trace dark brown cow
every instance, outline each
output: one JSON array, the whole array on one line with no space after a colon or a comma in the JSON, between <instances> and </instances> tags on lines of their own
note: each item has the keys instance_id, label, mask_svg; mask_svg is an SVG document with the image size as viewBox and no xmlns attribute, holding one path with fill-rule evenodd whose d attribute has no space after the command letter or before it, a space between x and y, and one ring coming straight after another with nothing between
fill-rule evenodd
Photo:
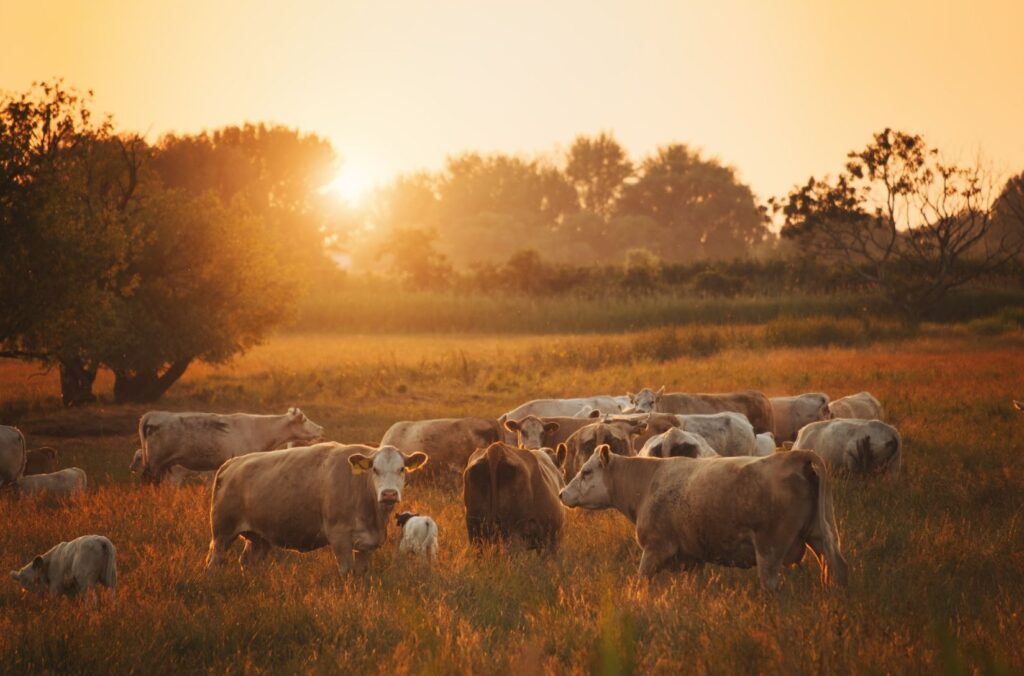
<instances>
[{"instance_id":1,"label":"dark brown cow","mask_svg":"<svg viewBox=\"0 0 1024 676\"><path fill-rule=\"evenodd\" d=\"M545 451L516 448L500 442L474 451L463 474L463 490L468 536L472 543L521 540L530 548L556 547L561 538L565 510L558 498L559 492L564 485L556 467Z\"/></svg>"},{"instance_id":2,"label":"dark brown cow","mask_svg":"<svg viewBox=\"0 0 1024 676\"><path fill-rule=\"evenodd\" d=\"M711 414L727 411L733 411L745 415L754 428L754 433L774 432L774 420L770 401L763 393L753 390L716 394L705 394L665 393L663 387L656 392L646 387L636 394L628 393L633 405L629 412L660 412L678 414Z\"/></svg>"}]
</instances>

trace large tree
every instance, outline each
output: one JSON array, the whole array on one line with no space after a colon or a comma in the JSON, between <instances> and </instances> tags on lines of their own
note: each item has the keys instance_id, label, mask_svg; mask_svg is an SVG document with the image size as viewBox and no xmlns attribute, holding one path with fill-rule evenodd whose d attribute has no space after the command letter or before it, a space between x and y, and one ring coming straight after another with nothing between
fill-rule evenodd
<instances>
[{"instance_id":1,"label":"large tree","mask_svg":"<svg viewBox=\"0 0 1024 676\"><path fill-rule=\"evenodd\" d=\"M751 246L762 241L767 235L766 225L750 188L738 180L733 169L724 166L714 159L706 159L682 143L661 147L655 155L644 160L640 166L638 179L624 187L617 209L618 214L624 216L645 216L660 226L654 234L654 241L642 243L667 261L683 261L712 258L735 258L747 255Z\"/></svg>"},{"instance_id":2,"label":"large tree","mask_svg":"<svg viewBox=\"0 0 1024 676\"><path fill-rule=\"evenodd\" d=\"M565 175L576 191L580 206L583 210L598 214L603 220L608 220L614 212L615 206L627 179L633 174L633 167L626 152L610 133L603 132L594 137L579 136L575 139L567 154L566 160Z\"/></svg>"},{"instance_id":3,"label":"large tree","mask_svg":"<svg viewBox=\"0 0 1024 676\"><path fill-rule=\"evenodd\" d=\"M921 137L887 128L876 134L864 150L849 153L845 170L834 179L812 179L792 191L780 205L785 218L782 235L797 242L804 252L820 260L829 261L879 289L893 307L911 324L922 320L942 303L949 291L1002 268L1020 252L1020 240L1008 234L995 240L989 238L993 225L993 185L987 172L980 165L962 166L943 161L937 150L928 147Z\"/></svg>"}]
</instances>

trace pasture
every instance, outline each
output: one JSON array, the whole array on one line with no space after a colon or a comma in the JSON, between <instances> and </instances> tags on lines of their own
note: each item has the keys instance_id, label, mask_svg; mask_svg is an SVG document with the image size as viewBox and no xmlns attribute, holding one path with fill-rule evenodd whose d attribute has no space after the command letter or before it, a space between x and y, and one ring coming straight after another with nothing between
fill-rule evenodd
<instances>
[{"instance_id":1,"label":"pasture","mask_svg":"<svg viewBox=\"0 0 1024 676\"><path fill-rule=\"evenodd\" d=\"M620 513L570 513L563 546L552 556L502 548L477 551L467 545L459 484L428 485L411 474L400 508L433 515L441 530L441 550L435 568L397 556L394 537L374 555L368 575L341 580L329 550L302 555L278 550L256 574L243 575L234 562L205 577L209 501L204 487L141 487L128 474L141 407L96 406L66 412L58 407L56 375L21 363L0 362L0 423L20 425L32 446L56 445L63 466L82 466L91 478L88 495L67 504L0 498L0 565L15 569L59 541L92 532L106 535L118 546L119 601L99 610L24 596L11 579L0 585L0 650L4 672L232 672L610 673L891 672L982 671L1020 673L1024 659L1024 416L1010 408L1010 398L1024 395L1024 338L1019 331L982 337L948 325L872 343L868 334L848 345L799 345L760 326L573 336L280 335L227 366L195 366L156 408L277 413L298 405L339 442L375 442L394 420L468 415L495 416L528 398L624 392L649 385L683 391L761 390L770 396L820 390L835 397L865 389L879 397L905 440L903 475L892 481L832 481L843 549L852 571L848 589L821 590L812 561L789 573L777 596L761 592L755 571L710 566L695 574L661 574L650 582L635 578L639 554L630 525ZM96 391L109 398L110 382L101 377Z\"/></svg>"}]
</instances>

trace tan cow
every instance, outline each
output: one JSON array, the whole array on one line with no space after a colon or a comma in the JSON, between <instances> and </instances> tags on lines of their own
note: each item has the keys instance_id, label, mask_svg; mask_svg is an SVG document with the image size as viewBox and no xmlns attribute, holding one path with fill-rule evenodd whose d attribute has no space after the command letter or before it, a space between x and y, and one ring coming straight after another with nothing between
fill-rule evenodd
<instances>
[{"instance_id":1,"label":"tan cow","mask_svg":"<svg viewBox=\"0 0 1024 676\"><path fill-rule=\"evenodd\" d=\"M26 445L24 437L18 429L13 427L0 425L0 489L15 485L24 472L26 460Z\"/></svg>"},{"instance_id":2,"label":"tan cow","mask_svg":"<svg viewBox=\"0 0 1024 676\"><path fill-rule=\"evenodd\" d=\"M79 468L73 467L60 470L56 472L44 474L28 475L21 477L17 484L20 493L30 495L47 495L55 497L68 497L85 492L87 485L87 477L85 471Z\"/></svg>"},{"instance_id":3,"label":"tan cow","mask_svg":"<svg viewBox=\"0 0 1024 676\"><path fill-rule=\"evenodd\" d=\"M24 472L25 475L31 475L51 473L57 471L58 463L58 454L55 448L48 446L44 446L39 448L29 450L26 455L26 462Z\"/></svg>"},{"instance_id":4,"label":"tan cow","mask_svg":"<svg viewBox=\"0 0 1024 676\"><path fill-rule=\"evenodd\" d=\"M468 536L472 543L520 540L531 548L555 547L560 542L566 511L557 497L564 484L555 465L545 451L518 448L499 442L474 452L463 474L463 490Z\"/></svg>"},{"instance_id":5,"label":"tan cow","mask_svg":"<svg viewBox=\"0 0 1024 676\"><path fill-rule=\"evenodd\" d=\"M510 419L505 421L504 426L508 431L516 435L516 445L525 449L555 448L561 443L565 442L571 435L581 428L594 422L597 417L601 415L599 411L594 411L592 416L586 417L540 417L529 415L517 420Z\"/></svg>"},{"instance_id":6,"label":"tan cow","mask_svg":"<svg viewBox=\"0 0 1024 676\"><path fill-rule=\"evenodd\" d=\"M602 444L560 495L566 506L590 509L615 508L635 524L637 540L643 550L638 573L648 577L669 566L691 569L709 563L745 568L757 566L762 586L773 591L779 586L782 566L799 563L808 547L819 561L823 582L847 583L847 565L841 553L825 464L814 452L798 451L776 454L764 458L742 457L695 459L681 458L620 457Z\"/></svg>"},{"instance_id":7,"label":"tan cow","mask_svg":"<svg viewBox=\"0 0 1024 676\"><path fill-rule=\"evenodd\" d=\"M115 546L106 537L98 535L84 535L68 542L61 542L19 570L10 572L11 578L20 583L25 590L54 598L62 595L75 596L95 595L95 587L97 583L105 585L116 598L117 575Z\"/></svg>"},{"instance_id":8,"label":"tan cow","mask_svg":"<svg viewBox=\"0 0 1024 676\"><path fill-rule=\"evenodd\" d=\"M639 413L600 416L602 421L608 423L625 421L636 424L644 423L647 427L633 436L633 446L638 452L650 438L668 431L675 427L683 427L680 417L673 414L656 413Z\"/></svg>"},{"instance_id":9,"label":"tan cow","mask_svg":"<svg viewBox=\"0 0 1024 676\"><path fill-rule=\"evenodd\" d=\"M806 393L799 395L791 396L773 397L769 399L773 412L774 428L774 437L777 442L794 441L800 429L808 424L833 418L829 405L830 401L828 395L821 393Z\"/></svg>"},{"instance_id":10,"label":"tan cow","mask_svg":"<svg viewBox=\"0 0 1024 676\"><path fill-rule=\"evenodd\" d=\"M663 387L656 392L646 387L635 394L629 394L633 407L626 412L662 412L680 415L689 414L711 414L726 411L732 411L743 414L753 426L755 434L774 430L771 405L767 397L762 392L751 390L718 394L705 394L665 393Z\"/></svg>"},{"instance_id":11,"label":"tan cow","mask_svg":"<svg viewBox=\"0 0 1024 676\"><path fill-rule=\"evenodd\" d=\"M426 476L444 475L453 477L460 476L469 458L475 450L504 439L498 420L485 418L465 417L396 422L384 433L380 446L392 446L404 452L422 451L432 459L425 471Z\"/></svg>"},{"instance_id":12,"label":"tan cow","mask_svg":"<svg viewBox=\"0 0 1024 676\"><path fill-rule=\"evenodd\" d=\"M880 401L868 392L864 391L832 401L829 405L832 418L845 419L884 420L884 411Z\"/></svg>"},{"instance_id":13,"label":"tan cow","mask_svg":"<svg viewBox=\"0 0 1024 676\"><path fill-rule=\"evenodd\" d=\"M646 430L646 423L630 420L621 421L592 423L579 429L564 442L557 447L555 463L561 468L566 480L574 476L581 466L599 445L608 444L614 453L626 456L636 455L633 441L634 437Z\"/></svg>"},{"instance_id":14,"label":"tan cow","mask_svg":"<svg viewBox=\"0 0 1024 676\"><path fill-rule=\"evenodd\" d=\"M211 525L212 537L206 562L207 570L220 563L233 542L241 535L246 541L240 560L243 570L255 564L274 546L304 552L330 546L343 576L351 570L362 572L367 568L369 554L384 543L391 511L400 500L406 473L419 469L428 460L424 452L406 454L389 445L377 449L367 446L324 443L312 446L244 455L228 460L217 473L211 499Z\"/></svg>"},{"instance_id":15,"label":"tan cow","mask_svg":"<svg viewBox=\"0 0 1024 676\"><path fill-rule=\"evenodd\" d=\"M792 449L815 450L824 460L831 470L835 472L862 475L896 475L900 472L902 457L902 439L896 428L879 420L839 419L813 423L801 429Z\"/></svg>"}]
</instances>

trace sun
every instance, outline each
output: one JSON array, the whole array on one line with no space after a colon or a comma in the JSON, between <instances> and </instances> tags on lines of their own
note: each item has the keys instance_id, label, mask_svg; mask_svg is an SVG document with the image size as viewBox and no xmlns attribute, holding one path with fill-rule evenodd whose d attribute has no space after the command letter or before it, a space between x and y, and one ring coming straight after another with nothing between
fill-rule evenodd
<instances>
[{"instance_id":1,"label":"sun","mask_svg":"<svg viewBox=\"0 0 1024 676\"><path fill-rule=\"evenodd\" d=\"M351 206L357 206L364 198L372 186L370 178L353 167L344 167L338 173L334 179L323 188L324 192L330 193Z\"/></svg>"}]
</instances>

